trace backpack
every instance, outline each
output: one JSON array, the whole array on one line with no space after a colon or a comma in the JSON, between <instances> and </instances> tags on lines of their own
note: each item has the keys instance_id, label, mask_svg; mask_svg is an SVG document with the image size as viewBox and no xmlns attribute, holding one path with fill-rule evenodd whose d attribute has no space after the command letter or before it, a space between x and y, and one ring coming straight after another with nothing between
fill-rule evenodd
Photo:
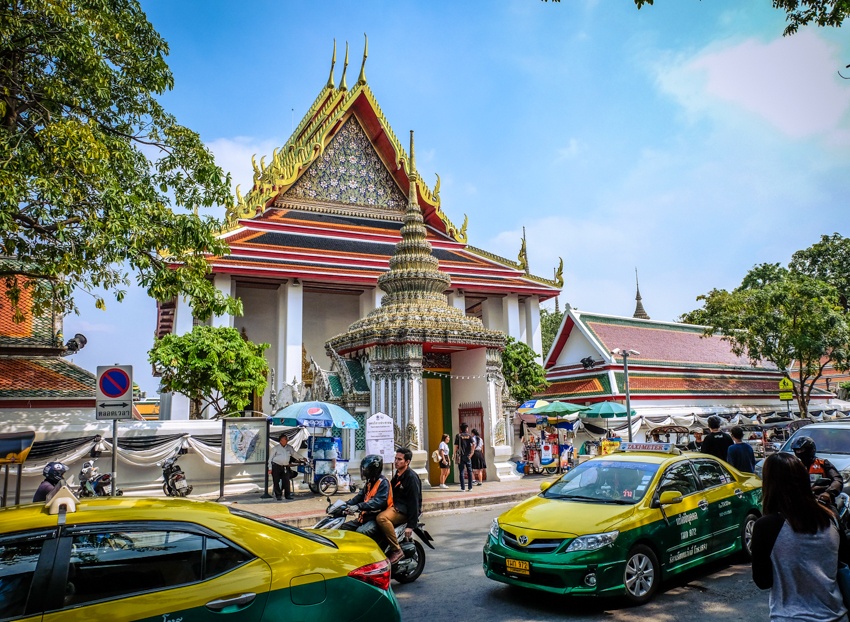
<instances>
[{"instance_id":1,"label":"backpack","mask_svg":"<svg viewBox=\"0 0 850 622\"><path fill-rule=\"evenodd\" d=\"M431 459L436 463L440 463L440 455L439 450L434 450L431 455Z\"/></svg>"}]
</instances>

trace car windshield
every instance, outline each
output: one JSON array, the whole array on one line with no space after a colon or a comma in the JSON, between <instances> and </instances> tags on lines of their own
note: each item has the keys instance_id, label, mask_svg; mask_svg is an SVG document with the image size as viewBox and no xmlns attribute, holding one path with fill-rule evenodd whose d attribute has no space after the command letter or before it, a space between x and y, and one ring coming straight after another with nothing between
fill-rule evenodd
<instances>
[{"instance_id":1,"label":"car windshield","mask_svg":"<svg viewBox=\"0 0 850 622\"><path fill-rule=\"evenodd\" d=\"M850 424L849 426L838 428L805 426L796 431L782 447L782 451L788 452L792 452L791 445L794 439L800 436L810 436L815 442L818 454L841 454L850 455Z\"/></svg>"},{"instance_id":2,"label":"car windshield","mask_svg":"<svg viewBox=\"0 0 850 622\"><path fill-rule=\"evenodd\" d=\"M644 497L653 478L658 469L658 464L595 459L581 464L566 474L541 494L544 498L557 499L570 499L582 502L624 504L633 504L638 502Z\"/></svg>"}]
</instances>

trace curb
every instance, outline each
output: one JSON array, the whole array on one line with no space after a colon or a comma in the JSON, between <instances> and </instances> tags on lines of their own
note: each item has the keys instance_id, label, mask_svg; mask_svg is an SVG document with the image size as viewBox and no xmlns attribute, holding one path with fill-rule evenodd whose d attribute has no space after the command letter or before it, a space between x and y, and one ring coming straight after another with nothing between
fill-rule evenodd
<instances>
[{"instance_id":1,"label":"curb","mask_svg":"<svg viewBox=\"0 0 850 622\"><path fill-rule=\"evenodd\" d=\"M473 496L442 500L423 500L422 514L429 512L434 512L450 510L463 510L522 501L534 495L537 491L523 491L482 497ZM325 516L325 512L313 512L301 515L284 514L272 515L269 517L297 528L311 528Z\"/></svg>"}]
</instances>

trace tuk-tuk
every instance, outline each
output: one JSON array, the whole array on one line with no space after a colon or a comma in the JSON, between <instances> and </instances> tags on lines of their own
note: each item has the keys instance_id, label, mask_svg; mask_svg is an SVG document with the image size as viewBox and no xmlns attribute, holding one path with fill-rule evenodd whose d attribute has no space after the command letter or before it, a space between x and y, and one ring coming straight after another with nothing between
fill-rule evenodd
<instances>
[{"instance_id":1,"label":"tuk-tuk","mask_svg":"<svg viewBox=\"0 0 850 622\"><path fill-rule=\"evenodd\" d=\"M672 443L681 449L685 449L691 440L690 431L686 426L667 425L669 426L660 426L647 431L646 438L656 442L667 443Z\"/></svg>"}]
</instances>

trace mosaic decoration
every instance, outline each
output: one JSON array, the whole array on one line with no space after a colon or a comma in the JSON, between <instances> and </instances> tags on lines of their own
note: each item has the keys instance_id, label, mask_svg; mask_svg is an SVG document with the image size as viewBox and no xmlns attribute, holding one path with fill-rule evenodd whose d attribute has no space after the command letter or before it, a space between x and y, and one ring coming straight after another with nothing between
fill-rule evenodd
<instances>
[{"instance_id":1,"label":"mosaic decoration","mask_svg":"<svg viewBox=\"0 0 850 622\"><path fill-rule=\"evenodd\" d=\"M365 426L366 428L365 420L366 418L364 413L355 412L353 416L360 426L355 432L355 451L365 451L366 447L365 436Z\"/></svg>"},{"instance_id":2,"label":"mosaic decoration","mask_svg":"<svg viewBox=\"0 0 850 622\"><path fill-rule=\"evenodd\" d=\"M406 207L406 199L372 146L363 130L354 117L350 117L322 154L286 193L285 197L389 208L400 212Z\"/></svg>"}]
</instances>

